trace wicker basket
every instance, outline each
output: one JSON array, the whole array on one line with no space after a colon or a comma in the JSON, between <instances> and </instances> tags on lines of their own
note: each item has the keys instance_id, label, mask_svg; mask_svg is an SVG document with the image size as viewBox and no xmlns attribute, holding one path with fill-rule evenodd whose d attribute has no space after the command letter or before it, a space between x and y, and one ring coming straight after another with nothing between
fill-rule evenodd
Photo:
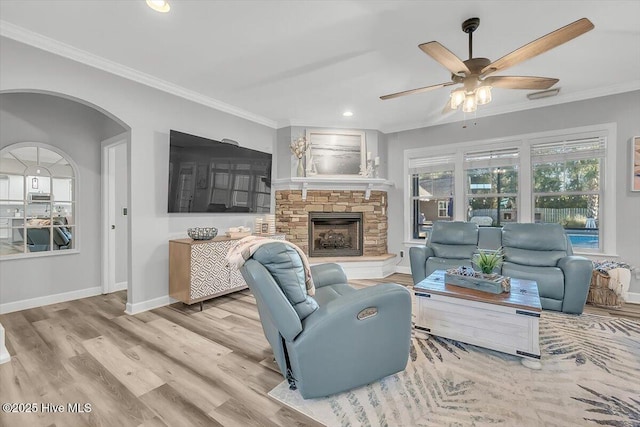
<instances>
[{"instance_id":1,"label":"wicker basket","mask_svg":"<svg viewBox=\"0 0 640 427\"><path fill-rule=\"evenodd\" d=\"M587 301L588 303L592 303L593 305L611 308L619 308L624 305L624 301L621 296L618 296L613 290L609 289L609 283L610 277L596 270L593 270Z\"/></svg>"}]
</instances>

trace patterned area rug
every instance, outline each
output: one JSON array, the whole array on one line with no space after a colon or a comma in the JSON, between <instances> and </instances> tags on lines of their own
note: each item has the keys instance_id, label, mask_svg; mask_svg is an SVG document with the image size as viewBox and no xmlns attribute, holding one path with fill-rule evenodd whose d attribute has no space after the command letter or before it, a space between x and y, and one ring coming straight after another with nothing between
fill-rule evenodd
<instances>
[{"instance_id":1,"label":"patterned area rug","mask_svg":"<svg viewBox=\"0 0 640 427\"><path fill-rule=\"evenodd\" d=\"M531 370L521 365L520 358L442 338L432 337L428 340L413 338L409 363L404 371L358 389L324 398L303 400L297 391L290 391L285 381L269 392L270 396L292 408L328 426L586 426L590 425L621 426L640 426L640 323L624 319L590 315L575 316L543 311L540 322L541 370Z\"/></svg>"}]
</instances>

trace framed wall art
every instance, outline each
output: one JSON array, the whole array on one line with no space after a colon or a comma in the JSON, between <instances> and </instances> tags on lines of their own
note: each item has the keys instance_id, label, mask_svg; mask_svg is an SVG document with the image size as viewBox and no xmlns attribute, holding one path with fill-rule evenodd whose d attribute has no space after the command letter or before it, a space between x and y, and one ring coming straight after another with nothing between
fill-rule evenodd
<instances>
[{"instance_id":1,"label":"framed wall art","mask_svg":"<svg viewBox=\"0 0 640 427\"><path fill-rule=\"evenodd\" d=\"M362 131L313 129L306 132L306 137L310 144L306 154L306 176L359 176L360 172L366 168L366 148L365 133Z\"/></svg>"},{"instance_id":2,"label":"framed wall art","mask_svg":"<svg viewBox=\"0 0 640 427\"><path fill-rule=\"evenodd\" d=\"M632 138L631 145L631 191L640 191L640 136Z\"/></svg>"}]
</instances>

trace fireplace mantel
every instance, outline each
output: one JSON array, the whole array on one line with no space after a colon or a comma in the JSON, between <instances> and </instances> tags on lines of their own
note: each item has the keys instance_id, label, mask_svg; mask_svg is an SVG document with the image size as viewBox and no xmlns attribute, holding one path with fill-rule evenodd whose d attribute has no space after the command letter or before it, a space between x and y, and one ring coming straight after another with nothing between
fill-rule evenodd
<instances>
[{"instance_id":1,"label":"fireplace mantel","mask_svg":"<svg viewBox=\"0 0 640 427\"><path fill-rule=\"evenodd\" d=\"M307 190L338 190L365 191L365 200L369 200L371 191L387 191L394 186L394 183L383 178L349 177L297 177L272 180L272 188L275 190L302 190L302 199L306 200Z\"/></svg>"}]
</instances>

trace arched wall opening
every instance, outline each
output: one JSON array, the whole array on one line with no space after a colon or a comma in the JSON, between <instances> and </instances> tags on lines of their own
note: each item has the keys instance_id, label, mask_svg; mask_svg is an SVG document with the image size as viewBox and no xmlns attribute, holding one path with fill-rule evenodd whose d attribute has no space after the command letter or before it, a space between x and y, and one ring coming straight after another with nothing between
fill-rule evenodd
<instances>
[{"instance_id":1,"label":"arched wall opening","mask_svg":"<svg viewBox=\"0 0 640 427\"><path fill-rule=\"evenodd\" d=\"M102 231L104 222L103 185L103 142L118 139L124 144L125 162L120 164L122 173L129 177L130 127L116 116L94 104L64 94L39 90L0 90L0 149L18 143L27 141L46 144L67 153L77 167L79 179L77 185L78 196L77 219L78 234L77 251L64 256L49 256L0 259L0 313L9 312L103 293L104 270L103 261L105 254ZM126 239L119 243L122 247L118 254L127 256L120 263L120 270L126 271L125 285L130 282L130 255L131 240L127 233ZM122 198L128 206L131 191L129 182L120 181ZM126 217L128 226L131 220Z\"/></svg>"}]
</instances>

